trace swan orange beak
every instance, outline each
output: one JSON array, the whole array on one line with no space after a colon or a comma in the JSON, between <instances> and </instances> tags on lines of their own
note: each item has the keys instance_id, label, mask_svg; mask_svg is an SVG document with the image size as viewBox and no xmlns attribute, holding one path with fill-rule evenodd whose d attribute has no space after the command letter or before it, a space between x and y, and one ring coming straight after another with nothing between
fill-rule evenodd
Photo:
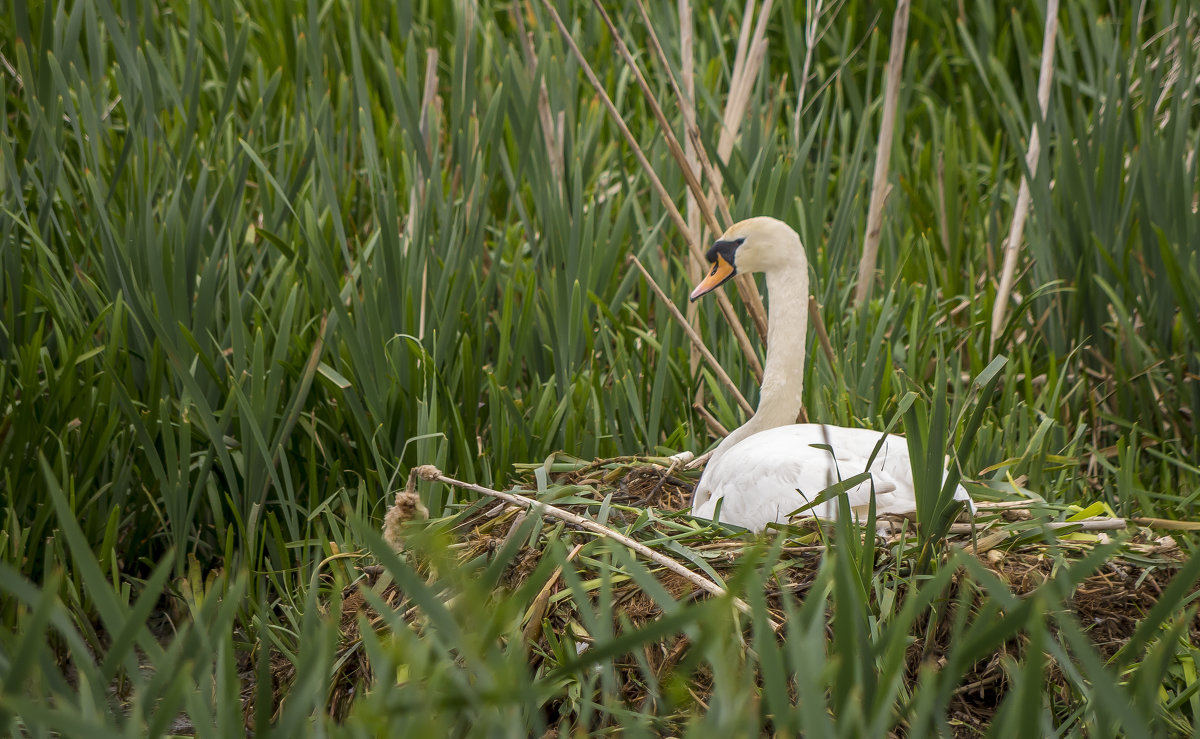
<instances>
[{"instance_id":1,"label":"swan orange beak","mask_svg":"<svg viewBox=\"0 0 1200 739\"><path fill-rule=\"evenodd\" d=\"M690 301L694 301L705 294L717 288L735 274L735 268L722 256L718 254L709 273L694 289L689 296Z\"/></svg>"}]
</instances>

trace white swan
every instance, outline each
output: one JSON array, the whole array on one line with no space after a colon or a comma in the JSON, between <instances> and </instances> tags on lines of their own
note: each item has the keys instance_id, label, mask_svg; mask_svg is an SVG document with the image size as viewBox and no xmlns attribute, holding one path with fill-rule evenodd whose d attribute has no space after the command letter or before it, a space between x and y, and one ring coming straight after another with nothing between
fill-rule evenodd
<instances>
[{"instance_id":1,"label":"white swan","mask_svg":"<svg viewBox=\"0 0 1200 739\"><path fill-rule=\"evenodd\" d=\"M743 425L732 432L715 448L694 491L692 515L712 519L719 510L720 521L759 531L772 522L788 523L788 514L805 505L829 486L868 470L873 478L846 491L855 516L865 518L873 487L877 514L915 512L916 501L907 441L902 437L871 430L815 424L795 424L801 405L808 313L809 283L807 258L797 233L785 223L767 216L744 220L730 227L706 254L713 269L695 288L689 298L694 301L738 273L763 272L766 276L769 307L767 350L758 411ZM836 497L810 508L804 515L836 519L838 508ZM970 498L960 484L954 497L974 509ZM882 436L883 442L871 465L867 464ZM831 451L812 445L829 445Z\"/></svg>"}]
</instances>

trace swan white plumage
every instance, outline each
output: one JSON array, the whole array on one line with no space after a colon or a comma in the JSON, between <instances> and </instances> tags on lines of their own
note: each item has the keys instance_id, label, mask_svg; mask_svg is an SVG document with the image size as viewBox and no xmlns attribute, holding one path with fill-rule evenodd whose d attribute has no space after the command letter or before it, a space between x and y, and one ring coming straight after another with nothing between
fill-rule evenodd
<instances>
[{"instance_id":1,"label":"swan white plumage","mask_svg":"<svg viewBox=\"0 0 1200 739\"><path fill-rule=\"evenodd\" d=\"M769 305L767 347L762 386L756 414L729 435L714 450L694 491L692 515L712 519L719 509L720 521L759 531L772 522L788 523L788 514L809 503L820 492L839 481L869 470L872 479L846 491L853 513L865 519L873 487L877 514L916 512L916 498L906 438L867 429L794 423L801 408L808 314L809 283L807 258L797 233L785 223L767 216L744 220L730 227L706 254L712 270L694 289L689 299L696 300L738 273L765 272ZM839 503L835 497L809 509L805 514L835 519ZM953 496L973 509L973 504L961 484ZM872 463L867 465L877 445L881 446Z\"/></svg>"}]
</instances>

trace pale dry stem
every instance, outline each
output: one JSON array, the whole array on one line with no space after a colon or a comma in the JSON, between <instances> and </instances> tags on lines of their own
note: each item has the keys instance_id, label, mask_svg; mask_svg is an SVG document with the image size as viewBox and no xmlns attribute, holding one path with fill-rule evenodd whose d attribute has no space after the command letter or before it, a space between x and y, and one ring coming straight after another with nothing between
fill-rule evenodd
<instances>
[{"instance_id":1,"label":"pale dry stem","mask_svg":"<svg viewBox=\"0 0 1200 739\"><path fill-rule=\"evenodd\" d=\"M1009 299L1012 291L1024 226L1028 215L1031 201L1029 179L1036 175L1040 149L1039 122L1035 120L1031 127L1030 142L1026 157L1029 178L1022 177L1019 188L1018 198L1008 236L1004 244L1004 259L1000 284L996 293L991 324L990 348L994 349L996 340L1003 326ZM1039 119L1044 121L1047 113L1054 63L1055 40L1058 26L1058 0L1048 0L1038 91Z\"/></svg>"},{"instance_id":2,"label":"pale dry stem","mask_svg":"<svg viewBox=\"0 0 1200 739\"><path fill-rule=\"evenodd\" d=\"M666 306L675 320L681 325L694 346L700 353L713 370L718 379L747 413L753 415L754 409L745 398L712 353L707 348L698 332L690 325L685 317L663 291L635 255L630 254L628 260L635 264L655 293Z\"/></svg>"},{"instance_id":3,"label":"pale dry stem","mask_svg":"<svg viewBox=\"0 0 1200 739\"><path fill-rule=\"evenodd\" d=\"M888 179L892 141L894 134L896 113L898 106L910 7L910 0L900 0L895 11L885 87L881 125L877 146L866 232L859 266L855 300L855 305L861 305L867 300L874 282L878 248L881 236L884 207L891 188Z\"/></svg>"}]
</instances>

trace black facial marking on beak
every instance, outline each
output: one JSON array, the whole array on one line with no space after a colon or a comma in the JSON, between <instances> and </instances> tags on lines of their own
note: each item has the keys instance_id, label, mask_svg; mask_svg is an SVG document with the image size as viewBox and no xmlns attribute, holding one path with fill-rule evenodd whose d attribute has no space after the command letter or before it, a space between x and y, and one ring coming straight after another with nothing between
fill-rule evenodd
<instances>
[{"instance_id":1,"label":"black facial marking on beak","mask_svg":"<svg viewBox=\"0 0 1200 739\"><path fill-rule=\"evenodd\" d=\"M736 274L735 259L736 249L745 241L744 237L734 240L719 240L706 252L706 257L711 264L711 270L707 275L695 288L689 296L691 301L695 301L703 295L715 289Z\"/></svg>"}]
</instances>

